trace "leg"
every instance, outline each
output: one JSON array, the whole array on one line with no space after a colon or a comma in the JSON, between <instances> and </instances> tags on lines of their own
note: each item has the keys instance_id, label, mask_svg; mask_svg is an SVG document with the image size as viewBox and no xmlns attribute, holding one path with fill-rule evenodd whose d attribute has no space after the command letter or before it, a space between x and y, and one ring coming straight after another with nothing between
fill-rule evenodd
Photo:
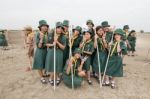
<instances>
[{"instance_id":1,"label":"leg","mask_svg":"<svg viewBox=\"0 0 150 99\"><path fill-rule=\"evenodd\" d=\"M116 87L115 82L115 77L112 77L111 80L111 88L114 89Z\"/></svg>"},{"instance_id":2,"label":"leg","mask_svg":"<svg viewBox=\"0 0 150 99\"><path fill-rule=\"evenodd\" d=\"M43 75L43 70L38 70L39 75L41 78L41 82L42 84L46 84L46 81L44 77L43 78L44 73Z\"/></svg>"},{"instance_id":3,"label":"leg","mask_svg":"<svg viewBox=\"0 0 150 99\"><path fill-rule=\"evenodd\" d=\"M90 76L90 72L91 74L90 70L88 71L87 72L87 78L89 85L92 85L91 77Z\"/></svg>"}]
</instances>

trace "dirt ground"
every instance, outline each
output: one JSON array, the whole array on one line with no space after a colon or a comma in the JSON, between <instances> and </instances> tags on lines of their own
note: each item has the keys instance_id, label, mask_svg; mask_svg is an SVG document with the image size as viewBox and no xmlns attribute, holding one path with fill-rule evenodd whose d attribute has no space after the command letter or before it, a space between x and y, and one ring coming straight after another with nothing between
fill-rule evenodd
<instances>
[{"instance_id":1,"label":"dirt ground","mask_svg":"<svg viewBox=\"0 0 150 99\"><path fill-rule=\"evenodd\" d=\"M126 56L124 61L127 65L128 66L124 66L124 77L115 79L117 83L117 87L116 89L112 89L109 87L104 87L100 88L98 83L97 83L95 79L93 79L93 85L89 86L86 81L84 81L84 85L80 88L75 90L68 89L62 82L58 88L57 86L55 91L54 93L53 87L49 84L46 85L42 85L39 79L38 75L36 71L29 72L25 72L25 68L30 65L26 55L26 51L23 47L23 36L21 32L19 31L11 31L9 34L9 42L10 44L9 49L11 50L5 50L7 51L0 50L0 99L150 99L150 64L144 65L145 63L149 61L150 62L150 54L148 60L148 61L144 61L146 57L148 50L150 47L150 34L138 34L137 45L136 49L137 49L135 57L130 57Z\"/></svg>"}]
</instances>

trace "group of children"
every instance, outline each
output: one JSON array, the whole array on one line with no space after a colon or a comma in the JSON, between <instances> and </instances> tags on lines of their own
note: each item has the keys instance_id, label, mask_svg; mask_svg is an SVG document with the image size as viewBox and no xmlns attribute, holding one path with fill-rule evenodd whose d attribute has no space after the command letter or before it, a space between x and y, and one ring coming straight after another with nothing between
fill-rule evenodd
<instances>
[{"instance_id":1,"label":"group of children","mask_svg":"<svg viewBox=\"0 0 150 99\"><path fill-rule=\"evenodd\" d=\"M38 25L39 30L37 33L33 33L32 27L25 27L25 44L28 49L28 55L30 62L30 67L27 68L27 71L34 70L38 70L39 76L42 78L40 79L43 85L49 83L54 87L54 84L59 85L63 79L64 84L72 89L72 80L75 89L81 86L84 78L90 86L93 84L91 78L92 76L96 79L98 83L102 83L103 86L111 86L112 89L116 87L115 81L115 77L123 77L123 57L128 54L134 56L136 41L136 33L133 29L129 34L129 26L127 25L124 26L123 29L110 29L110 26L107 21L102 22L101 25L97 26L94 29L94 24L92 20L89 20L86 22L87 28L83 30L79 25L74 28L70 28L69 21L65 20L62 22L57 22L55 29L50 29L49 26L45 20L40 20ZM34 42L36 46L35 53L34 50ZM100 78L104 78L103 83ZM33 58L33 63L32 61Z\"/></svg>"}]
</instances>

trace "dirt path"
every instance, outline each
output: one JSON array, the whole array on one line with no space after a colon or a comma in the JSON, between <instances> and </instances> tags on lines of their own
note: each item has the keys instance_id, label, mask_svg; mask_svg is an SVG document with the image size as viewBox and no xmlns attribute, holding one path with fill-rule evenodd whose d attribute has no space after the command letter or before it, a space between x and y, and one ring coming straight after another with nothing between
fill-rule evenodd
<instances>
[{"instance_id":1,"label":"dirt path","mask_svg":"<svg viewBox=\"0 0 150 99\"><path fill-rule=\"evenodd\" d=\"M113 90L109 87L104 87L100 89L99 86L95 80L93 78L94 84L93 86L88 86L87 82L85 81L83 86L80 88L76 90L72 91L72 90L67 88L62 82L59 87L57 87L55 92L54 92L52 87L48 84L49 85L42 85L40 82L36 71L29 72L25 72L25 67L29 65L27 57L25 55L25 51L21 42L16 44L14 39L18 37L14 37L13 42L14 40L14 44L11 44L11 50L8 50L4 52L3 53L1 49L0 52L0 99L150 99L150 64L144 66L142 65L146 62L144 60L148 50L150 47L150 35L148 34L142 34L144 35L139 34L138 36L136 57L130 57L126 56L125 58L125 62L128 65L124 67L124 71L125 75L121 78L117 78L117 84L118 84L117 88ZM150 60L150 56L149 54L149 58Z\"/></svg>"}]
</instances>

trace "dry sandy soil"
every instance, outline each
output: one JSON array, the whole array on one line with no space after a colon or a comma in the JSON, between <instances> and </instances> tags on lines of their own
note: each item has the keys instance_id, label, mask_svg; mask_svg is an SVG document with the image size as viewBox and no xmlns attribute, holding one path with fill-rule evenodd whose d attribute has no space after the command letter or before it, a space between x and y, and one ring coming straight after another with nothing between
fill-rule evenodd
<instances>
[{"instance_id":1,"label":"dry sandy soil","mask_svg":"<svg viewBox=\"0 0 150 99\"><path fill-rule=\"evenodd\" d=\"M57 87L55 92L54 93L53 87L48 84L46 85L42 85L39 80L39 78L36 71L29 72L25 72L25 69L29 64L26 54L26 52L23 47L23 37L19 31L11 31L9 34L10 50L5 50L7 51L0 50L0 99L150 99L150 64L144 65L147 61L145 61L144 61L147 54L148 50L150 47L150 34L138 34L137 46L136 49L137 49L135 57L130 57L126 56L125 59L125 63L127 63L127 66L124 66L124 77L115 79L117 83L117 87L116 89L112 89L109 87L103 87L101 89L95 79L93 79L94 83L94 85L90 86L88 85L86 81L85 81L83 86L81 88L74 90L67 88L62 82L59 87ZM150 54L149 56L149 60L147 60L150 61Z\"/></svg>"}]
</instances>

